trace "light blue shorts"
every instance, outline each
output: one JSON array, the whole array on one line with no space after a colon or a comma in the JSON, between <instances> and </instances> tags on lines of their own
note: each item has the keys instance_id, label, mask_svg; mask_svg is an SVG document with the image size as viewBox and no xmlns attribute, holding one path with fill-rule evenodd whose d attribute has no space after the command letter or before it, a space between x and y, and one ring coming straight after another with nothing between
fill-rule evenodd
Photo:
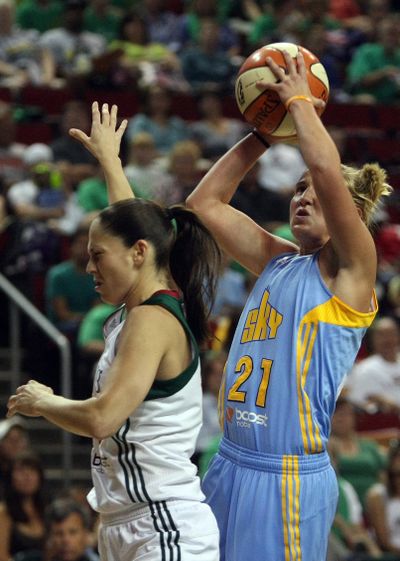
<instances>
[{"instance_id":1,"label":"light blue shorts","mask_svg":"<svg viewBox=\"0 0 400 561\"><path fill-rule=\"evenodd\" d=\"M218 522L220 533L220 547L221 561L325 561L329 533L335 515L338 497L337 479L327 453L299 456L278 456L260 453L243 448L222 438L219 452L212 461L203 481L203 490Z\"/></svg>"}]
</instances>

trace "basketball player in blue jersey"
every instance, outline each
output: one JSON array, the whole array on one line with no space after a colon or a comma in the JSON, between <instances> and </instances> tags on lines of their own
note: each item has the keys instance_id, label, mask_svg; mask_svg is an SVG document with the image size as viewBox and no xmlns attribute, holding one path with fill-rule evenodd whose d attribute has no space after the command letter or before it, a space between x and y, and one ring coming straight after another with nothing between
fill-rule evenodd
<instances>
[{"instance_id":1,"label":"basketball player in blue jersey","mask_svg":"<svg viewBox=\"0 0 400 561\"><path fill-rule=\"evenodd\" d=\"M377 312L374 286L377 268L377 258L373 240L367 226L381 196L389 193L385 172L376 165L365 165L360 171L342 165L335 146L313 107L320 102L312 98L307 81L305 65L301 53L294 61L286 52L287 74L271 60L265 61L279 81L275 84L258 83L258 88L276 91L294 119L299 146L308 169L296 185L290 208L290 225L298 245L272 235L229 204L241 180L274 139L263 138L256 130L239 142L214 165L187 200L188 206L197 212L227 254L258 276L238 323L227 362L220 394L220 417L224 433L218 454L213 459L204 480L203 489L218 521L221 537L221 560L226 561L323 561L326 557L328 535L335 513L338 495L336 478L326 451L331 419L343 380L355 360L363 335Z\"/></svg>"},{"instance_id":2,"label":"basketball player in blue jersey","mask_svg":"<svg viewBox=\"0 0 400 561\"><path fill-rule=\"evenodd\" d=\"M102 561L219 561L219 537L218 526L209 506L204 501L196 468L191 462L202 419L202 396L198 345L207 338L207 302L213 293L219 259L219 250L213 239L194 213L183 207L163 208L152 202L134 198L118 157L120 139L126 124L116 127L116 107L109 113L107 105L103 105L101 117L97 103L93 107L93 124L90 138L80 131L73 131L74 136L83 142L99 160L110 183L117 179L119 201L104 210L95 218L90 227L88 272L93 276L96 288L104 302L123 306L105 324L105 349L96 369L92 398L79 401L54 395L51 389L34 381L20 387L9 400L9 417L18 412L30 416L42 416L66 430L93 438L92 465L93 488L88 497L90 505L100 514L99 549Z\"/></svg>"}]
</instances>

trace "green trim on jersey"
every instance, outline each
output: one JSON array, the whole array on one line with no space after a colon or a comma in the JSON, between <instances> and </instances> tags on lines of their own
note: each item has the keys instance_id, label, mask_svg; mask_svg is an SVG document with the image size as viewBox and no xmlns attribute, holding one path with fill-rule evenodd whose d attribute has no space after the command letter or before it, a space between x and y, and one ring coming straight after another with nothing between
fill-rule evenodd
<instances>
[{"instance_id":1,"label":"green trim on jersey","mask_svg":"<svg viewBox=\"0 0 400 561\"><path fill-rule=\"evenodd\" d=\"M194 356L192 361L189 365L181 374L170 380L155 380L151 388L144 401L168 397L180 391L189 381L197 370L199 359L199 348L185 317L183 310L183 301L165 293L157 293L141 304L143 305L158 305L170 311L179 321L185 330L191 341L194 352Z\"/></svg>"}]
</instances>

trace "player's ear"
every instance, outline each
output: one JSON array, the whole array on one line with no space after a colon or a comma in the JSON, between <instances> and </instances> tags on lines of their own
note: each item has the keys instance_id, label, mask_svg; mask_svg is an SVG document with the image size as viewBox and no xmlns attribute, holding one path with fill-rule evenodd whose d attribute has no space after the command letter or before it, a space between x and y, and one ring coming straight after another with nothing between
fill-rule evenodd
<instances>
[{"instance_id":1,"label":"player's ear","mask_svg":"<svg viewBox=\"0 0 400 561\"><path fill-rule=\"evenodd\" d=\"M142 239L138 239L132 247L132 256L133 264L136 266L141 266L147 254L149 247L149 245L147 241Z\"/></svg>"}]
</instances>

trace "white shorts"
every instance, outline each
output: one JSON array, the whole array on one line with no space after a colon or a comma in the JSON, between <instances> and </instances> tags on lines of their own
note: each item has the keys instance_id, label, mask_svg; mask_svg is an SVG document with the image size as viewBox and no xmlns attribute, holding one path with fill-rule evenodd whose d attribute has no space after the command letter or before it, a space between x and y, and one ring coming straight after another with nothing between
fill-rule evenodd
<instances>
[{"instance_id":1,"label":"white shorts","mask_svg":"<svg viewBox=\"0 0 400 561\"><path fill-rule=\"evenodd\" d=\"M160 501L149 505L119 517L107 517L101 516L98 545L101 561L219 561L219 533L217 524L209 506L204 503L189 501Z\"/></svg>"}]
</instances>

